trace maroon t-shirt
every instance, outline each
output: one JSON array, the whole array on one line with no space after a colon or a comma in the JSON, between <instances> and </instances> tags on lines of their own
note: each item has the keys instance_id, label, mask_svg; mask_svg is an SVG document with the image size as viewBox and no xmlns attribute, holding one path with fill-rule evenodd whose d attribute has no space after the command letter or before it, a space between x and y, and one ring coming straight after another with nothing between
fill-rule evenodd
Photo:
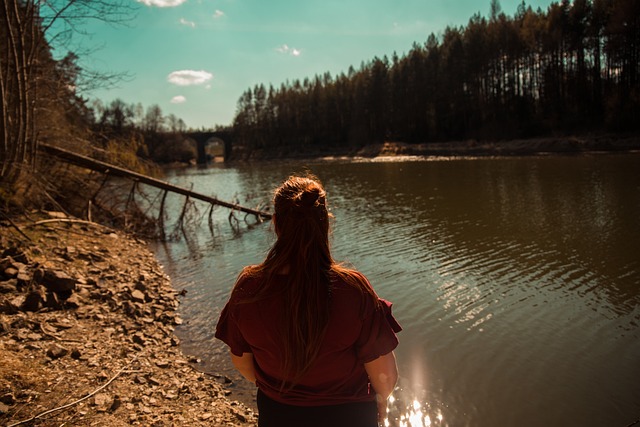
<instances>
[{"instance_id":1,"label":"maroon t-shirt","mask_svg":"<svg viewBox=\"0 0 640 427\"><path fill-rule=\"evenodd\" d=\"M390 352L396 348L398 341L395 333L402 329L391 313L391 303L381 299L382 304L376 305L369 295L339 279L333 280L329 323L319 354L315 362L294 388L280 394L281 368L280 329L277 322L283 303L277 295L255 302L238 304L238 299L253 295L259 285L259 281L253 278L241 277L229 301L221 313L215 336L227 344L234 355L240 356L244 353L253 353L257 385L268 397L281 403L304 406L329 405L373 400L376 396L369 387L369 380L363 364ZM276 276L275 280L286 281L286 276Z\"/></svg>"}]
</instances>

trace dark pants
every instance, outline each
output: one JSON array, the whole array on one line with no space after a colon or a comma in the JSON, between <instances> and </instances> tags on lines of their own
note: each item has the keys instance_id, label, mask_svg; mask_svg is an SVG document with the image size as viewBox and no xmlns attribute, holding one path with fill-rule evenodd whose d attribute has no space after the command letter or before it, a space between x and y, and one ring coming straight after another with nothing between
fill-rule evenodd
<instances>
[{"instance_id":1,"label":"dark pants","mask_svg":"<svg viewBox=\"0 0 640 427\"><path fill-rule=\"evenodd\" d=\"M298 406L279 403L271 399L258 390L257 395L257 401L259 421L258 427L377 427L377 406L375 402L364 402L348 403L337 405L315 406Z\"/></svg>"}]
</instances>

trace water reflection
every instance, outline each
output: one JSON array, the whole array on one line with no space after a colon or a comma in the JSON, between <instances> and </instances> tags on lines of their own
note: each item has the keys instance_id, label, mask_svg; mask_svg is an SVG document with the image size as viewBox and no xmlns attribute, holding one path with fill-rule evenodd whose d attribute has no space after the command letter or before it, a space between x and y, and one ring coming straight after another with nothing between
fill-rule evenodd
<instances>
[{"instance_id":1,"label":"water reflection","mask_svg":"<svg viewBox=\"0 0 640 427\"><path fill-rule=\"evenodd\" d=\"M640 157L487 159L468 161L389 163L320 163L309 166L325 183L335 219L332 240L335 258L346 261L366 273L380 295L394 302L394 313L404 328L397 352L401 380L389 409L388 426L469 425L476 427L503 425L537 426L542 425L624 425L628 414L640 414L640 364L640 257L640 175L636 173ZM253 405L252 389L241 395L243 383L228 364L226 350L212 338L216 319L242 266L261 261L274 238L268 224L244 228L240 239L230 230L225 211L214 212L215 236L205 231L186 242L171 242L157 251L178 286L189 289L180 309L187 322L179 328L185 351L203 358L202 369L221 371L234 380L233 398ZM191 176L187 171L176 179L200 192L226 199L269 201L273 187L292 172L303 170L298 164L273 164L214 169Z\"/></svg>"},{"instance_id":2,"label":"water reflection","mask_svg":"<svg viewBox=\"0 0 640 427\"><path fill-rule=\"evenodd\" d=\"M438 408L430 408L428 404L422 404L419 400L415 399L404 405L392 395L389 399L389 403L388 414L383 423L385 427L419 427L442 426L447 425L444 421L444 416Z\"/></svg>"}]
</instances>

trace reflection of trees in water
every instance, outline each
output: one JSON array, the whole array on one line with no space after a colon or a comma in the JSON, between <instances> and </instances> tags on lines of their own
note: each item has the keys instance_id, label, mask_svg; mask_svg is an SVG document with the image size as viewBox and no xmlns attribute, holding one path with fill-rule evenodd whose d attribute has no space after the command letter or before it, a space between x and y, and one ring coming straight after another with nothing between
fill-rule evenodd
<instances>
[{"instance_id":1,"label":"reflection of trees in water","mask_svg":"<svg viewBox=\"0 0 640 427\"><path fill-rule=\"evenodd\" d=\"M219 222L226 216L226 221L235 237L263 222L262 217L251 212L244 212L233 209L226 215L226 209L213 203L173 193L166 189L161 189L135 181L120 180L108 182L108 174L92 197L90 207L100 209L103 214L107 213L113 225L144 237L162 240L177 241L184 239L188 248L196 235L206 228L213 239L220 231ZM260 203L254 211L259 212L265 207ZM239 206L237 196L230 204Z\"/></svg>"}]
</instances>

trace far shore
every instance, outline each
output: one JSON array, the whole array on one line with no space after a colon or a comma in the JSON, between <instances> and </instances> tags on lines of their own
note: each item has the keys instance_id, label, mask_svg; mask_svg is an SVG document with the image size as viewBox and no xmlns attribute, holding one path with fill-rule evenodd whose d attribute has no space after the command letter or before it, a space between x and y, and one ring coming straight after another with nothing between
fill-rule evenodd
<instances>
[{"instance_id":1,"label":"far shore","mask_svg":"<svg viewBox=\"0 0 640 427\"><path fill-rule=\"evenodd\" d=\"M248 151L240 147L234 147L230 162L255 161L285 159L309 159L362 158L373 159L383 157L413 156L422 157L492 157L546 155L573 155L593 153L619 153L640 151L640 135L627 134L623 135L607 134L608 135L546 137L497 141L485 141L471 140L447 142L410 143L398 141L389 141L356 147L336 148L327 147L302 149L287 147L281 147Z\"/></svg>"}]
</instances>

